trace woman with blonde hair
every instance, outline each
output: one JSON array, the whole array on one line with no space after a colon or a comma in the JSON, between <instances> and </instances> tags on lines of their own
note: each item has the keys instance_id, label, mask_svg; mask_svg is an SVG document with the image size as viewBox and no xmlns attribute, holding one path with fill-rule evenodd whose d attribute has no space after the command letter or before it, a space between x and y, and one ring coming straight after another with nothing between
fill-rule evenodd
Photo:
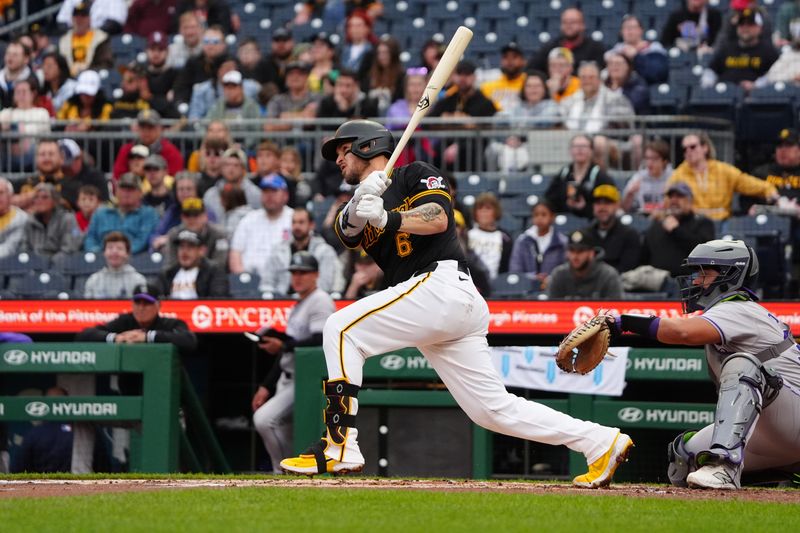
<instances>
[{"instance_id":1,"label":"woman with blonde hair","mask_svg":"<svg viewBox=\"0 0 800 533\"><path fill-rule=\"evenodd\" d=\"M206 134L199 148L191 153L186 166L186 170L192 172L201 172L205 170L205 165L204 156L206 149L206 143L208 139L213 138L223 139L229 147L234 144L229 128L223 120L213 120L206 126Z\"/></svg>"}]
</instances>

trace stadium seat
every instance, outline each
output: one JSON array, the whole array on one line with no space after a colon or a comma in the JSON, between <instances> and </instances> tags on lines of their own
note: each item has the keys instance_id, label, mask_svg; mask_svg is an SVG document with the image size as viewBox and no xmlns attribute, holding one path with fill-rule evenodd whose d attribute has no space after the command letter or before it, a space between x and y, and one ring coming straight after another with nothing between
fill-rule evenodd
<instances>
[{"instance_id":1,"label":"stadium seat","mask_svg":"<svg viewBox=\"0 0 800 533\"><path fill-rule=\"evenodd\" d=\"M229 273L229 279L230 293L233 298L240 299L261 299L261 294L258 288L260 283L260 278L257 274L245 272L240 274Z\"/></svg>"},{"instance_id":2,"label":"stadium seat","mask_svg":"<svg viewBox=\"0 0 800 533\"><path fill-rule=\"evenodd\" d=\"M772 143L782 129L795 127L797 123L797 114L795 110L795 106L797 91L783 84L778 84L755 89L743 100L737 123L737 142Z\"/></svg>"},{"instance_id":3,"label":"stadium seat","mask_svg":"<svg viewBox=\"0 0 800 533\"><path fill-rule=\"evenodd\" d=\"M474 173L456 173L457 187L457 192L459 197L470 195L476 196L483 192L498 193L499 184L497 180L491 179L484 177L480 174Z\"/></svg>"},{"instance_id":4,"label":"stadium seat","mask_svg":"<svg viewBox=\"0 0 800 533\"><path fill-rule=\"evenodd\" d=\"M585 218L570 214L558 214L555 219L555 227L556 231L560 232L567 236L569 236L574 231L585 227L589 225L590 221Z\"/></svg>"},{"instance_id":5,"label":"stadium seat","mask_svg":"<svg viewBox=\"0 0 800 533\"><path fill-rule=\"evenodd\" d=\"M33 253L22 252L17 254L0 259L0 275L7 276L16 276L23 275L32 271L43 271L48 269L50 263L49 259L43 257Z\"/></svg>"},{"instance_id":6,"label":"stadium seat","mask_svg":"<svg viewBox=\"0 0 800 533\"><path fill-rule=\"evenodd\" d=\"M514 197L504 198L502 202L503 210L504 214L507 213L513 216L525 219L531 216L532 207L539 201L540 197L534 194L529 195L523 195Z\"/></svg>"},{"instance_id":7,"label":"stadium seat","mask_svg":"<svg viewBox=\"0 0 800 533\"><path fill-rule=\"evenodd\" d=\"M87 276L99 270L105 266L105 258L101 253L87 252L77 252L63 256L53 261L53 269L58 272L67 276L79 276L77 275Z\"/></svg>"},{"instance_id":8,"label":"stadium seat","mask_svg":"<svg viewBox=\"0 0 800 533\"><path fill-rule=\"evenodd\" d=\"M491 294L492 298L503 299L524 299L529 298L541 289L539 282L530 278L524 274L510 273L497 274L499 275L491 282Z\"/></svg>"},{"instance_id":9,"label":"stadium seat","mask_svg":"<svg viewBox=\"0 0 800 533\"><path fill-rule=\"evenodd\" d=\"M725 233L747 237L774 236L779 236L782 242L785 243L790 239L791 231L791 219L787 217L778 215L764 213L753 216L748 215L731 217L726 221L725 228Z\"/></svg>"},{"instance_id":10,"label":"stadium seat","mask_svg":"<svg viewBox=\"0 0 800 533\"><path fill-rule=\"evenodd\" d=\"M648 216L639 214L626 214L620 217L620 222L624 225L631 227L641 234L642 234L651 226L651 220Z\"/></svg>"},{"instance_id":11,"label":"stadium seat","mask_svg":"<svg viewBox=\"0 0 800 533\"><path fill-rule=\"evenodd\" d=\"M685 104L686 91L680 89L680 85L674 85L666 83L650 86L650 103L653 114L671 115L676 114L682 109Z\"/></svg>"},{"instance_id":12,"label":"stadium seat","mask_svg":"<svg viewBox=\"0 0 800 533\"><path fill-rule=\"evenodd\" d=\"M17 297L22 298L65 299L69 299L69 284L67 280L63 275L53 272L37 272L31 271L24 275L11 277L9 281L8 291Z\"/></svg>"},{"instance_id":13,"label":"stadium seat","mask_svg":"<svg viewBox=\"0 0 800 533\"><path fill-rule=\"evenodd\" d=\"M736 109L743 96L743 90L737 85L730 83L723 83L721 82L712 87L704 88L698 85L693 87L690 92L689 107L690 112L694 114L730 120L734 122L736 118Z\"/></svg>"},{"instance_id":14,"label":"stadium seat","mask_svg":"<svg viewBox=\"0 0 800 533\"><path fill-rule=\"evenodd\" d=\"M159 275L165 266L164 262L164 258L162 254L157 252L151 253L147 252L143 252L132 256L130 263L137 271L146 277Z\"/></svg>"},{"instance_id":15,"label":"stadium seat","mask_svg":"<svg viewBox=\"0 0 800 533\"><path fill-rule=\"evenodd\" d=\"M550 177L537 173L527 174L511 175L500 180L498 191L501 196L518 196L522 195L526 196L531 195L543 196L550 183Z\"/></svg>"}]
</instances>

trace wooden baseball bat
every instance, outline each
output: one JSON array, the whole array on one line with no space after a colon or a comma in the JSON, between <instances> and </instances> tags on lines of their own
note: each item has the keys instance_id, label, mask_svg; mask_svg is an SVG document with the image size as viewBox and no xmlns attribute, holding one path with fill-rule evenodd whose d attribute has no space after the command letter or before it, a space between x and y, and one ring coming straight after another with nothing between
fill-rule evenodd
<instances>
[{"instance_id":1,"label":"wooden baseball bat","mask_svg":"<svg viewBox=\"0 0 800 533\"><path fill-rule=\"evenodd\" d=\"M456 31L438 64L431 75L426 88L418 104L392 154L385 168L385 172L390 176L396 162L419 123L436 101L440 93L473 36L473 32L465 26L460 26Z\"/></svg>"}]
</instances>

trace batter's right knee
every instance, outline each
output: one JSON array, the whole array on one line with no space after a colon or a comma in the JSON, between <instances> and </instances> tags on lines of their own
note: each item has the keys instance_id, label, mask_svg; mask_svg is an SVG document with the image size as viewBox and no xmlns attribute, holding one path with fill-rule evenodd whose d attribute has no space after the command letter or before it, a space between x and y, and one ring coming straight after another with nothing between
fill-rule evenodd
<instances>
[{"instance_id":1,"label":"batter's right knee","mask_svg":"<svg viewBox=\"0 0 800 533\"><path fill-rule=\"evenodd\" d=\"M695 455L687 450L686 443L697 433L694 431L686 431L677 436L673 441L668 444L668 477L672 485L679 487L688 487L686 479L689 473L697 469Z\"/></svg>"}]
</instances>

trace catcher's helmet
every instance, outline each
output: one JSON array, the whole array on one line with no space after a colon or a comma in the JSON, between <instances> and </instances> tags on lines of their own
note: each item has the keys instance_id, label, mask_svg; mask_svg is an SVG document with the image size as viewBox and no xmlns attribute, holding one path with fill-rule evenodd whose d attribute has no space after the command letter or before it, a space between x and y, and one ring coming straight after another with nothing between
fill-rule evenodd
<instances>
[{"instance_id":1,"label":"catcher's helmet","mask_svg":"<svg viewBox=\"0 0 800 533\"><path fill-rule=\"evenodd\" d=\"M684 312L689 312L706 309L718 300L720 296L741 289L753 289L759 270L758 260L753 250L742 241L713 240L696 246L683 262L681 266L695 271L690 275L676 277L680 288ZM694 285L693 281L706 267L720 272L716 279L706 288L702 284Z\"/></svg>"},{"instance_id":2,"label":"catcher's helmet","mask_svg":"<svg viewBox=\"0 0 800 533\"><path fill-rule=\"evenodd\" d=\"M348 142L353 142L350 152L360 158L367 160L381 154L390 157L394 146L394 140L391 133L387 128L377 122L366 120L351 120L341 125L337 130L333 138L326 141L322 147L322 154L325 159L336 162L337 156L336 150L339 145Z\"/></svg>"}]
</instances>

